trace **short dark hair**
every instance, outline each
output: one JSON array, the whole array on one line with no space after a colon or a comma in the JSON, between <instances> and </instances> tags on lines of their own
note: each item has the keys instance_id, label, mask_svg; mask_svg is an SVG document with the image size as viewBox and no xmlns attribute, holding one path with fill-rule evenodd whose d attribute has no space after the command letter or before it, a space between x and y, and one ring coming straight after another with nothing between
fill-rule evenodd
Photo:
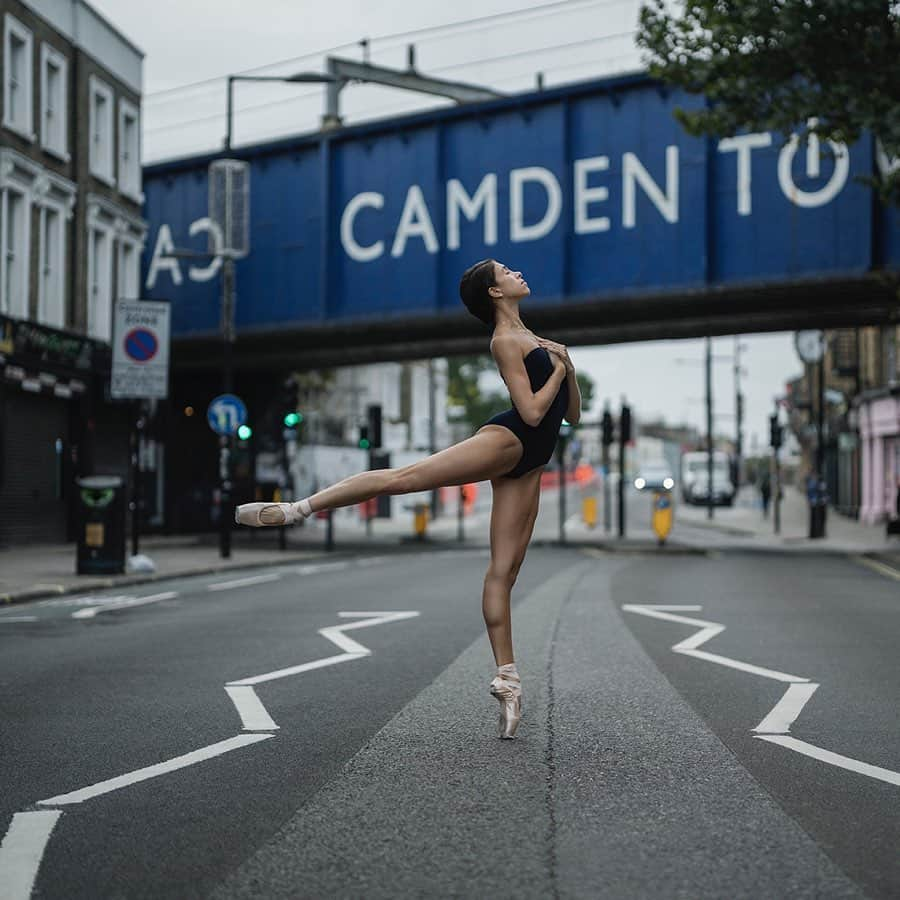
<instances>
[{"instance_id":1,"label":"short dark hair","mask_svg":"<svg viewBox=\"0 0 900 900\"><path fill-rule=\"evenodd\" d=\"M495 308L488 289L496 285L493 259L484 259L471 266L463 273L459 286L459 291L462 301L470 312L493 330L495 323Z\"/></svg>"}]
</instances>

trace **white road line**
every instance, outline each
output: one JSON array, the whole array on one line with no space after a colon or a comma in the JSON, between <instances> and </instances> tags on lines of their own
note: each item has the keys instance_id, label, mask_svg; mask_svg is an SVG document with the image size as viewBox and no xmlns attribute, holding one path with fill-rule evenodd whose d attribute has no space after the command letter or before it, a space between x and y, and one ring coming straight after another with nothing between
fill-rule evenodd
<instances>
[{"instance_id":1,"label":"white road line","mask_svg":"<svg viewBox=\"0 0 900 900\"><path fill-rule=\"evenodd\" d=\"M350 564L349 561L342 561L333 563L311 564L296 567L292 570L294 573L303 575L320 573L327 571L334 571L349 568Z\"/></svg>"},{"instance_id":2,"label":"white road line","mask_svg":"<svg viewBox=\"0 0 900 900\"><path fill-rule=\"evenodd\" d=\"M45 848L55 825L61 814L59 810L17 812L0 846L0 900L27 900L30 896Z\"/></svg>"},{"instance_id":3,"label":"white road line","mask_svg":"<svg viewBox=\"0 0 900 900\"><path fill-rule=\"evenodd\" d=\"M280 573L270 573L268 574L246 577L239 579L207 585L207 590L212 591L219 591L275 581L282 577Z\"/></svg>"},{"instance_id":4,"label":"white road line","mask_svg":"<svg viewBox=\"0 0 900 900\"><path fill-rule=\"evenodd\" d=\"M34 616L2 616L0 619L0 624L3 624L11 622L23 622L38 621L38 617Z\"/></svg>"},{"instance_id":5,"label":"white road line","mask_svg":"<svg viewBox=\"0 0 900 900\"><path fill-rule=\"evenodd\" d=\"M365 653L345 653L278 670L263 674L229 682L229 686L253 685L270 681L312 670L325 667L369 655L370 651L364 648Z\"/></svg>"},{"instance_id":6,"label":"white road line","mask_svg":"<svg viewBox=\"0 0 900 900\"><path fill-rule=\"evenodd\" d=\"M93 618L99 613L144 605L174 598L178 596L177 592L170 591L144 597L118 597L109 602L75 611L71 616L76 619Z\"/></svg>"},{"instance_id":7,"label":"white road line","mask_svg":"<svg viewBox=\"0 0 900 900\"><path fill-rule=\"evenodd\" d=\"M245 685L226 685L225 689L234 704L243 723L244 730L257 731L267 731L279 729L279 727L270 716L252 687Z\"/></svg>"},{"instance_id":8,"label":"white road line","mask_svg":"<svg viewBox=\"0 0 900 900\"><path fill-rule=\"evenodd\" d=\"M787 734L801 711L819 685L814 682L790 684L782 698L760 723L751 731L769 734Z\"/></svg>"},{"instance_id":9,"label":"white road line","mask_svg":"<svg viewBox=\"0 0 900 900\"><path fill-rule=\"evenodd\" d=\"M673 646L672 651L703 659L721 665L780 681L795 682L807 682L809 679L758 666L696 649L702 644L724 631L726 627L721 624L674 614L657 605L631 604L624 604L621 609L643 615L698 627L700 631Z\"/></svg>"},{"instance_id":10,"label":"white road line","mask_svg":"<svg viewBox=\"0 0 900 900\"><path fill-rule=\"evenodd\" d=\"M855 561L885 576L896 580L900 580L900 572L889 566L876 560L861 556L854 556Z\"/></svg>"},{"instance_id":11,"label":"white road line","mask_svg":"<svg viewBox=\"0 0 900 900\"><path fill-rule=\"evenodd\" d=\"M842 768L895 785L900 786L900 773L863 762L829 751L790 736L778 735L756 734L756 738L768 741L785 747L834 766Z\"/></svg>"},{"instance_id":12,"label":"white road line","mask_svg":"<svg viewBox=\"0 0 900 900\"><path fill-rule=\"evenodd\" d=\"M371 652L363 645L348 637L343 633L349 630L383 624L417 616L418 612L408 611L404 612L339 612L338 616L345 617L362 618L364 621L320 629L318 632L348 653L367 654Z\"/></svg>"},{"instance_id":13,"label":"white road line","mask_svg":"<svg viewBox=\"0 0 900 900\"><path fill-rule=\"evenodd\" d=\"M38 801L38 805L47 806L55 806L79 803L97 796L146 780L178 770L260 741L272 738L273 734L241 734L160 763L145 767L72 792L55 796L45 800Z\"/></svg>"},{"instance_id":14,"label":"white road line","mask_svg":"<svg viewBox=\"0 0 900 900\"><path fill-rule=\"evenodd\" d=\"M758 666L700 650L679 650L673 646L673 651L705 660L714 663L778 681L800 683L808 682L809 679Z\"/></svg>"},{"instance_id":15,"label":"white road line","mask_svg":"<svg viewBox=\"0 0 900 900\"><path fill-rule=\"evenodd\" d=\"M724 630L724 626L718 624L671 614L662 610L672 608L646 604L623 604L622 609L647 616L699 626L702 630L698 635L706 635L702 641L697 641L698 633L670 648L674 651L777 680L793 682L777 704L753 731L758 732L754 737L778 744L831 765L843 768L896 785L900 785L900 773L863 762L826 750L786 734L805 704L819 685L807 679L755 666L725 657L691 648Z\"/></svg>"}]
</instances>

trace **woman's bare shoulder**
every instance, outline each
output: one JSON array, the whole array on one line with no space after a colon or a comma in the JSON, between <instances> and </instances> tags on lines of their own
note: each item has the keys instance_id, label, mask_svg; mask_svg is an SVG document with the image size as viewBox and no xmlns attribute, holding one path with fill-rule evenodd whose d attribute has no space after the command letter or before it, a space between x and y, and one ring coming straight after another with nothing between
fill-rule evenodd
<instances>
[{"instance_id":1,"label":"woman's bare shoulder","mask_svg":"<svg viewBox=\"0 0 900 900\"><path fill-rule=\"evenodd\" d=\"M489 344L490 351L495 360L498 358L498 354L508 356L513 348L518 348L521 355L524 357L524 352L527 348L526 342L514 334L508 333L504 333L493 336Z\"/></svg>"}]
</instances>

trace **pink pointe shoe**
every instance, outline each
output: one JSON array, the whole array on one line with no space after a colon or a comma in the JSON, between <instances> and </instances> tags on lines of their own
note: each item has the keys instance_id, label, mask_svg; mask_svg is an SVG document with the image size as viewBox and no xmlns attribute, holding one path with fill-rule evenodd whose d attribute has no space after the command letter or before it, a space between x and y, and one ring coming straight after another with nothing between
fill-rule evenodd
<instances>
[{"instance_id":1,"label":"pink pointe shoe","mask_svg":"<svg viewBox=\"0 0 900 900\"><path fill-rule=\"evenodd\" d=\"M267 526L279 526L293 524L302 520L311 515L312 511L307 500L304 499L293 503L281 502L257 502L238 505L235 510L235 523L256 527Z\"/></svg>"},{"instance_id":2,"label":"pink pointe shoe","mask_svg":"<svg viewBox=\"0 0 900 900\"><path fill-rule=\"evenodd\" d=\"M521 682L519 678L514 679L498 675L491 681L490 692L501 704L499 720L499 739L512 739L518 727L523 710Z\"/></svg>"}]
</instances>

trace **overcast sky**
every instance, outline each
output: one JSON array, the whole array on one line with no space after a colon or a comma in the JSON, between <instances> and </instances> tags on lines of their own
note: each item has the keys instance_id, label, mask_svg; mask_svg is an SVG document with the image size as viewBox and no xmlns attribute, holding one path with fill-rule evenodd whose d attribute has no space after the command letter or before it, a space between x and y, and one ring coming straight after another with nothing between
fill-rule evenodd
<instances>
[{"instance_id":1,"label":"overcast sky","mask_svg":"<svg viewBox=\"0 0 900 900\"><path fill-rule=\"evenodd\" d=\"M362 59L361 38L369 38L370 61L404 68L407 43L416 43L417 66L423 72L512 92L531 89L540 70L547 86L640 68L640 55L633 42L639 0L575 0L550 6L546 0L381 0L218 0L154 0L89 0L144 53L143 160L148 162L221 148L225 129L225 75L230 74L290 74L300 71L322 71L327 53ZM681 359L703 360L702 339L597 347L573 347L570 353L577 368L593 377L600 398L608 397L616 408L625 393L641 418L663 417L670 423L684 422L704 428L703 365L677 362ZM317 85L238 84L234 125L234 145L315 130L324 105L323 89ZM754 438L764 446L774 395L784 393L784 382L800 373L790 334L743 336L746 448L750 451ZM352 85L342 93L342 112L349 123L439 105L446 101L372 86ZM732 365L728 360L715 363L716 431L734 433L734 387ZM732 355L734 338L715 338L715 354ZM528 261L504 260L526 270ZM477 24L464 20L496 15Z\"/></svg>"}]
</instances>

